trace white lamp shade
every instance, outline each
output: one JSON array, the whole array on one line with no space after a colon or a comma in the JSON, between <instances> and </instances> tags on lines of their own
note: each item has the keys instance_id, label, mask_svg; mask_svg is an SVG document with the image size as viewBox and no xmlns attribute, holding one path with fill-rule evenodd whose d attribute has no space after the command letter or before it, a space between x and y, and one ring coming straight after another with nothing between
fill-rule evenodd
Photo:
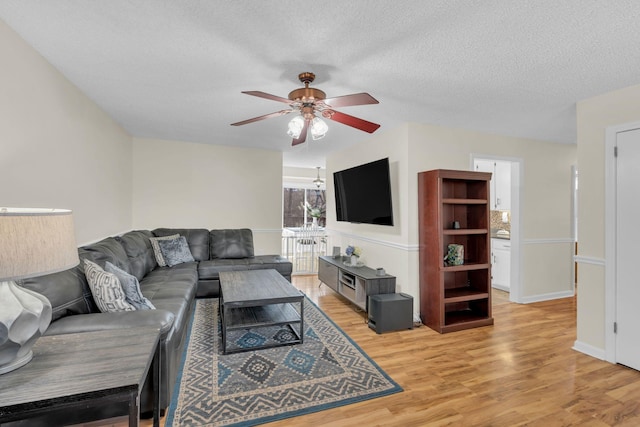
<instances>
[{"instance_id":1,"label":"white lamp shade","mask_svg":"<svg viewBox=\"0 0 640 427\"><path fill-rule=\"evenodd\" d=\"M288 130L287 134L291 137L296 139L300 137L301 132L304 126L304 119L300 116L296 116L289 122L288 126Z\"/></svg>"},{"instance_id":2,"label":"white lamp shade","mask_svg":"<svg viewBox=\"0 0 640 427\"><path fill-rule=\"evenodd\" d=\"M317 117L315 117L311 123L311 134L313 140L318 140L323 138L326 134L328 130L328 126L324 121Z\"/></svg>"},{"instance_id":3,"label":"white lamp shade","mask_svg":"<svg viewBox=\"0 0 640 427\"><path fill-rule=\"evenodd\" d=\"M71 268L79 263L77 247L75 237L72 213L70 210L54 209L46 209L0 208L0 281L11 281L53 273Z\"/></svg>"}]
</instances>

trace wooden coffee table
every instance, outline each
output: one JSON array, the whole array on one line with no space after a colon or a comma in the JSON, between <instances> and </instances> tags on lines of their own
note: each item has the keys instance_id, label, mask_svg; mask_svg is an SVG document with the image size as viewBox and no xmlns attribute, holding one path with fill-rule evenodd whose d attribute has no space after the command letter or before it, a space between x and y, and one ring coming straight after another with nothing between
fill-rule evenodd
<instances>
[{"instance_id":1,"label":"wooden coffee table","mask_svg":"<svg viewBox=\"0 0 640 427\"><path fill-rule=\"evenodd\" d=\"M51 426L90 421L94 417L87 409L113 404L126 408L130 426L139 426L139 396L150 369L153 373L154 404L153 425L159 426L159 394L160 372L159 329L150 327L138 327L40 337L33 349L33 359L26 365L14 371L0 375L0 423L29 419L25 425L42 425Z\"/></svg>"},{"instance_id":2,"label":"wooden coffee table","mask_svg":"<svg viewBox=\"0 0 640 427\"><path fill-rule=\"evenodd\" d=\"M222 346L224 354L302 343L304 334L304 294L295 287L274 269L261 270L220 272L220 279L221 295L219 301L220 305L222 337ZM227 344L228 331L242 329L254 329L259 332L260 327L288 325L295 338L285 342L268 342L264 344L243 348L242 347L230 349ZM299 303L299 309L294 308Z\"/></svg>"}]
</instances>

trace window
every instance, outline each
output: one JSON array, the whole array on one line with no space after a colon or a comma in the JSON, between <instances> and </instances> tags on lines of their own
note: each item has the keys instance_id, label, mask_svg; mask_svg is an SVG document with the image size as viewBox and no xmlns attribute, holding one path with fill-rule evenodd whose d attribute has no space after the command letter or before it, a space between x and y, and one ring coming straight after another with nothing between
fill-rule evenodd
<instances>
[{"instance_id":1,"label":"window","mask_svg":"<svg viewBox=\"0 0 640 427\"><path fill-rule=\"evenodd\" d=\"M284 188L283 199L283 227L288 228L301 227L306 223L312 222L312 217L309 215L304 207L307 205L313 208L321 209L322 215L318 220L318 224L323 227L326 223L326 215L325 190L297 188Z\"/></svg>"}]
</instances>

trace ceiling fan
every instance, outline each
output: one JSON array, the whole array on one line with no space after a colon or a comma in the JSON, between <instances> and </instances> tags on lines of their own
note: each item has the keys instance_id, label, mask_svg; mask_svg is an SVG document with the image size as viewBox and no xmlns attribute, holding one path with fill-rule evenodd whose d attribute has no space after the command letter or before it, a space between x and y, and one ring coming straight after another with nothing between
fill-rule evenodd
<instances>
[{"instance_id":1,"label":"ceiling fan","mask_svg":"<svg viewBox=\"0 0 640 427\"><path fill-rule=\"evenodd\" d=\"M308 87L315 80L315 75L310 72L303 72L297 77L305 86L289 92L288 99L259 91L243 91L242 93L288 104L291 108L230 124L234 126L238 126L299 111L300 115L295 117L289 124L288 134L293 137L292 145L294 146L305 142L309 129L314 140L323 138L329 128L316 114L320 115L324 118L344 124L369 133L376 131L380 125L337 111L333 108L371 104L378 104L377 100L367 93L360 93L328 98L323 90Z\"/></svg>"}]
</instances>

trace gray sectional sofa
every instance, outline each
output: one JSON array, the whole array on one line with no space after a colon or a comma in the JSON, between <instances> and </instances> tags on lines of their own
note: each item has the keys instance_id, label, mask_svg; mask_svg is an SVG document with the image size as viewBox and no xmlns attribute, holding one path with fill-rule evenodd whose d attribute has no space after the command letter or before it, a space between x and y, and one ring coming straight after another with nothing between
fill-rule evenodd
<instances>
[{"instance_id":1,"label":"gray sectional sofa","mask_svg":"<svg viewBox=\"0 0 640 427\"><path fill-rule=\"evenodd\" d=\"M219 293L219 271L259 269L274 269L291 281L292 263L278 255L254 255L252 231L248 229L209 230L203 229L177 229L161 228L152 231L136 230L117 237L109 237L93 244L79 248L80 265L72 269L23 281L22 285L47 297L51 303L53 310L52 321L45 334L50 335L140 326L157 326L161 332L161 409L169 405L177 378L188 333L189 323L194 310L196 297L217 297ZM104 268L107 261L137 277L143 295L152 302L157 310L146 310L103 313L96 306L84 273L83 258L92 261ZM168 267L159 268L149 238L166 236L175 234L185 236L194 261ZM149 412L152 408L152 385L149 377L143 389L140 404L141 412ZM118 408L105 408L101 416L108 417Z\"/></svg>"}]
</instances>

